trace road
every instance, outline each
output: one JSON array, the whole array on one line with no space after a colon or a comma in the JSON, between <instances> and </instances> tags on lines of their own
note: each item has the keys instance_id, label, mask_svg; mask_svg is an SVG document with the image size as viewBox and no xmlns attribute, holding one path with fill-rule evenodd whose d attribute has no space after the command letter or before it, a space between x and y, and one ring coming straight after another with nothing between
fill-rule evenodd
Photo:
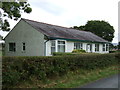
<instances>
[{"instance_id":1,"label":"road","mask_svg":"<svg viewBox=\"0 0 120 90\"><path fill-rule=\"evenodd\" d=\"M105 78L98 80L94 82L88 84L81 87L77 87L80 88L120 88L120 74L118 75L119 74L115 75Z\"/></svg>"}]
</instances>

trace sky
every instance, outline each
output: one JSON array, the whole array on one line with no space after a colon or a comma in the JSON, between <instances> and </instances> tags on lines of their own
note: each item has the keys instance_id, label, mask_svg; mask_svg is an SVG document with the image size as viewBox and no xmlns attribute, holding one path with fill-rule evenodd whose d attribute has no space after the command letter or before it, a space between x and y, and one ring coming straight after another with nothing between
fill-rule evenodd
<instances>
[{"instance_id":1,"label":"sky","mask_svg":"<svg viewBox=\"0 0 120 90\"><path fill-rule=\"evenodd\" d=\"M31 6L32 10L32 13L28 14L22 13L22 18L30 19L33 20L41 22L49 23L50 24L62 26L67 27L79 26L84 25L86 24L88 20L102 20L106 21L112 25L114 27L115 31L115 36L112 42L115 43L119 42L118 41L118 4L119 0L28 0L28 2ZM10 20L11 26L12 29L16 24L18 22ZM7 32L0 32L4 37L6 36Z\"/></svg>"}]
</instances>

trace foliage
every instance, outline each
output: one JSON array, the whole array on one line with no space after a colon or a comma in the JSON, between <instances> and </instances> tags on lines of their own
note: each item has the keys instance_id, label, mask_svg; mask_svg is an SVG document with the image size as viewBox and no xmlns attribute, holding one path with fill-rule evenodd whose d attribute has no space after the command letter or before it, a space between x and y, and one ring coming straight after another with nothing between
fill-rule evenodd
<instances>
[{"instance_id":1,"label":"foliage","mask_svg":"<svg viewBox=\"0 0 120 90\"><path fill-rule=\"evenodd\" d=\"M45 56L37 57L3 57L3 62L2 71L3 79L2 81L3 87L12 87L12 86L17 84L25 80L30 80L32 76L35 76L38 80L42 80L42 81L46 80L46 79L51 77L60 76L68 73L68 71L72 71L80 69L91 70L99 68L103 68L111 65L115 65L119 62L115 59L114 54L101 54L89 55L89 54L84 55L80 54L82 55L75 55L59 56L43 57Z\"/></svg>"},{"instance_id":2,"label":"foliage","mask_svg":"<svg viewBox=\"0 0 120 90\"><path fill-rule=\"evenodd\" d=\"M55 52L54 51L53 56L61 56L72 55L76 55L72 53L69 53L59 52Z\"/></svg>"},{"instance_id":3,"label":"foliage","mask_svg":"<svg viewBox=\"0 0 120 90\"><path fill-rule=\"evenodd\" d=\"M120 41L118 44L118 48L120 51Z\"/></svg>"},{"instance_id":4,"label":"foliage","mask_svg":"<svg viewBox=\"0 0 120 90\"><path fill-rule=\"evenodd\" d=\"M1 24L0 22L1 25L0 28L1 29L4 31L9 31L10 30L10 26L8 21L9 20L5 19L2 18L6 17L10 19L18 20L21 16L21 14L22 12L29 13L33 10L30 8L30 4L29 4L26 2L20 2L20 0L15 1L17 2L2 2L2 7L0 8L4 11L2 12L0 12L2 15L0 17Z\"/></svg>"},{"instance_id":5,"label":"foliage","mask_svg":"<svg viewBox=\"0 0 120 90\"><path fill-rule=\"evenodd\" d=\"M109 53L114 53L118 51L116 51L109 51Z\"/></svg>"},{"instance_id":6,"label":"foliage","mask_svg":"<svg viewBox=\"0 0 120 90\"><path fill-rule=\"evenodd\" d=\"M86 51L82 49L75 49L71 52L74 53L85 53Z\"/></svg>"},{"instance_id":7,"label":"foliage","mask_svg":"<svg viewBox=\"0 0 120 90\"><path fill-rule=\"evenodd\" d=\"M111 26L108 22L104 21L95 20L91 20L90 22L89 20L85 26L77 26L79 27L75 26L73 28L80 30L89 31L97 35L106 40L111 41L113 40L114 36L114 31L115 31L113 27L114 26Z\"/></svg>"}]
</instances>

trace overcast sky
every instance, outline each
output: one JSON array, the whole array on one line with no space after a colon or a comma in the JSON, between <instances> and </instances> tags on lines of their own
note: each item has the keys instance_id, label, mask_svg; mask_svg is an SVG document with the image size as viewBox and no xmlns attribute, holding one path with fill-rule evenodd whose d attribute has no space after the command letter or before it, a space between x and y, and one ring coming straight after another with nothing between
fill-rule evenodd
<instances>
[{"instance_id":1,"label":"overcast sky","mask_svg":"<svg viewBox=\"0 0 120 90\"><path fill-rule=\"evenodd\" d=\"M108 22L114 27L115 31L115 38L113 40L114 43L118 42L118 1L120 0L28 0L28 1L30 4L32 9L33 9L32 13L28 14L22 14L22 18L24 18L34 20L51 24L62 26L69 27L85 25L88 20L104 20ZM17 22L10 21L11 23L11 27L12 29ZM4 37L5 35L5 34L1 32L0 32Z\"/></svg>"}]
</instances>

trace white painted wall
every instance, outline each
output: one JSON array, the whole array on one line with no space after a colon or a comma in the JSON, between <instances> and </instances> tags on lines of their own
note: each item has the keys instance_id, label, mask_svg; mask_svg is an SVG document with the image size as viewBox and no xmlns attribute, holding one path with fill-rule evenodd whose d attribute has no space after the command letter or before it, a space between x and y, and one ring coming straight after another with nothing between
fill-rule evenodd
<instances>
[{"instance_id":1,"label":"white painted wall","mask_svg":"<svg viewBox=\"0 0 120 90\"><path fill-rule=\"evenodd\" d=\"M74 49L74 42L72 41L60 40L61 41L65 41L65 52L72 52ZM102 49L103 45L101 44L99 44L99 51L95 52L95 44L94 43L90 43L92 44L92 53L109 53L109 51L103 51L103 47ZM51 41L49 40L46 44L46 56L52 56L51 53ZM87 44L89 43L83 43L83 48L86 52L87 50ZM59 40L59 39L54 41L56 41L56 53L58 50L57 51L58 44L57 43Z\"/></svg>"},{"instance_id":2,"label":"white painted wall","mask_svg":"<svg viewBox=\"0 0 120 90\"><path fill-rule=\"evenodd\" d=\"M50 40L46 42L46 56L52 56L51 53L51 41Z\"/></svg>"},{"instance_id":3,"label":"white painted wall","mask_svg":"<svg viewBox=\"0 0 120 90\"><path fill-rule=\"evenodd\" d=\"M66 41L66 52L72 52L74 48L74 43L71 41Z\"/></svg>"}]
</instances>

